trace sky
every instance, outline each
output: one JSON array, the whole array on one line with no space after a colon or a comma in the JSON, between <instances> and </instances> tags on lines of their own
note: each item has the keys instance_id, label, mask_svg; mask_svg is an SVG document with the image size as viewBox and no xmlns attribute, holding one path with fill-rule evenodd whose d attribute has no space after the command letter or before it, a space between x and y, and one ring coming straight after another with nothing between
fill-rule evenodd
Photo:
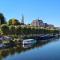
<instances>
[{"instance_id":1,"label":"sky","mask_svg":"<svg viewBox=\"0 0 60 60\"><path fill-rule=\"evenodd\" d=\"M58 27L60 27L60 0L0 0L0 12L3 13L7 21L12 18L15 18L19 20L20 22L21 20L22 13L24 16L24 20L25 18L24 22L27 24L31 23L33 20L38 18L42 20L43 20L43 22L50 24L52 24Z\"/></svg>"}]
</instances>

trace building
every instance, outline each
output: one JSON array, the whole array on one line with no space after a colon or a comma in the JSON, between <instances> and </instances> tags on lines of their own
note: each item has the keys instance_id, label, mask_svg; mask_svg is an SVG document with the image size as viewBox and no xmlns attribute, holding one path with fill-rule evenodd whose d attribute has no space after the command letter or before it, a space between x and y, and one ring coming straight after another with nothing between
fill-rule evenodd
<instances>
[{"instance_id":1,"label":"building","mask_svg":"<svg viewBox=\"0 0 60 60\"><path fill-rule=\"evenodd\" d=\"M44 24L42 20L36 19L37 20L33 20L31 24L33 25L31 26L39 26L37 27L41 26L39 27L44 27Z\"/></svg>"},{"instance_id":2,"label":"building","mask_svg":"<svg viewBox=\"0 0 60 60\"><path fill-rule=\"evenodd\" d=\"M47 23L44 23L44 26L45 28L49 26L48 25Z\"/></svg>"},{"instance_id":3,"label":"building","mask_svg":"<svg viewBox=\"0 0 60 60\"><path fill-rule=\"evenodd\" d=\"M48 26L50 29L54 29L54 25L50 24L48 24Z\"/></svg>"},{"instance_id":4,"label":"building","mask_svg":"<svg viewBox=\"0 0 60 60\"><path fill-rule=\"evenodd\" d=\"M35 19L37 20L33 20L31 24L33 26L43 28L51 29L55 29L54 25L45 23L41 20L39 19Z\"/></svg>"}]
</instances>

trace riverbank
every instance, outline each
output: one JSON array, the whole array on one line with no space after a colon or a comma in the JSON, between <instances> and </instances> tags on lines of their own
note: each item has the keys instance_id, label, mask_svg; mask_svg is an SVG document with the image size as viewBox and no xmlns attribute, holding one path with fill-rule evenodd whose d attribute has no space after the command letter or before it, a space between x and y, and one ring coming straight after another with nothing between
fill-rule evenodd
<instances>
[{"instance_id":1,"label":"riverbank","mask_svg":"<svg viewBox=\"0 0 60 60\"><path fill-rule=\"evenodd\" d=\"M52 38L57 37L59 37L60 35L58 34L37 34L35 35L27 35L22 38L25 39L30 39L28 38L39 40L43 40Z\"/></svg>"},{"instance_id":2,"label":"riverbank","mask_svg":"<svg viewBox=\"0 0 60 60\"><path fill-rule=\"evenodd\" d=\"M22 42L25 40L23 39L34 39L38 42L43 40L47 40L53 38L59 37L59 35L55 34L57 35L46 35L40 36L42 35L37 36L39 35L35 36L36 35L32 36L27 36L27 35L20 39L21 38L13 38L8 36L4 36L5 38L4 37L1 41L0 39L0 48L3 48L1 49L5 48L14 47L19 45L23 43ZM1 36L0 38L1 39Z\"/></svg>"},{"instance_id":3,"label":"riverbank","mask_svg":"<svg viewBox=\"0 0 60 60\"><path fill-rule=\"evenodd\" d=\"M14 57L15 53L19 54L23 52L23 53L34 49L35 48L39 48L40 46L40 48L45 45L52 42L53 41L55 41L59 38L55 39L57 38L52 38L54 39L51 39L47 41L47 40L39 42L37 44L29 46L29 45L24 46L21 44L18 46L8 48L0 49L0 58L7 58L7 56L12 56L13 55ZM27 46L29 48L24 48ZM35 52L34 51L34 53L35 53Z\"/></svg>"}]
</instances>

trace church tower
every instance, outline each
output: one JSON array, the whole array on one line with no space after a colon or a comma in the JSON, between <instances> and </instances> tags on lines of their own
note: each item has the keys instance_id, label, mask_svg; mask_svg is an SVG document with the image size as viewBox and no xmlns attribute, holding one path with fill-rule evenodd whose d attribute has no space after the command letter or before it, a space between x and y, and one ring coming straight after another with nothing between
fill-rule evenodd
<instances>
[{"instance_id":1,"label":"church tower","mask_svg":"<svg viewBox=\"0 0 60 60\"><path fill-rule=\"evenodd\" d=\"M24 15L22 15L21 24L25 25L24 24Z\"/></svg>"}]
</instances>

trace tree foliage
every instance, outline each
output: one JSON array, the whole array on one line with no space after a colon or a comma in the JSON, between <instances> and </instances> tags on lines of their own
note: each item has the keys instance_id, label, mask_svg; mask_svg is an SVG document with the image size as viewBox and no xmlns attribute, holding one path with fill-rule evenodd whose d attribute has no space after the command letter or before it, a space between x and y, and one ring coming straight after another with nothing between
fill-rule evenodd
<instances>
[{"instance_id":1,"label":"tree foliage","mask_svg":"<svg viewBox=\"0 0 60 60\"><path fill-rule=\"evenodd\" d=\"M6 24L2 24L4 25L1 25L1 30L3 34L9 34L9 28Z\"/></svg>"},{"instance_id":2,"label":"tree foliage","mask_svg":"<svg viewBox=\"0 0 60 60\"><path fill-rule=\"evenodd\" d=\"M12 18L14 19L9 19L8 24L9 25L20 25L20 22L16 19Z\"/></svg>"},{"instance_id":3,"label":"tree foliage","mask_svg":"<svg viewBox=\"0 0 60 60\"><path fill-rule=\"evenodd\" d=\"M16 34L18 35L22 34L22 29L20 25L18 26L16 26Z\"/></svg>"},{"instance_id":4,"label":"tree foliage","mask_svg":"<svg viewBox=\"0 0 60 60\"><path fill-rule=\"evenodd\" d=\"M24 27L23 29L20 25L16 26L12 25L8 26L4 24L5 25L1 25L1 29L4 34L8 34L15 35L13 34L17 35L21 35L34 34L55 34L60 32L57 30L50 30L37 28L30 28Z\"/></svg>"},{"instance_id":5,"label":"tree foliage","mask_svg":"<svg viewBox=\"0 0 60 60\"><path fill-rule=\"evenodd\" d=\"M6 24L6 21L4 16L1 12L0 14L0 24Z\"/></svg>"},{"instance_id":6,"label":"tree foliage","mask_svg":"<svg viewBox=\"0 0 60 60\"><path fill-rule=\"evenodd\" d=\"M16 30L15 32L15 26L11 25L9 27L10 34L15 34Z\"/></svg>"}]
</instances>

